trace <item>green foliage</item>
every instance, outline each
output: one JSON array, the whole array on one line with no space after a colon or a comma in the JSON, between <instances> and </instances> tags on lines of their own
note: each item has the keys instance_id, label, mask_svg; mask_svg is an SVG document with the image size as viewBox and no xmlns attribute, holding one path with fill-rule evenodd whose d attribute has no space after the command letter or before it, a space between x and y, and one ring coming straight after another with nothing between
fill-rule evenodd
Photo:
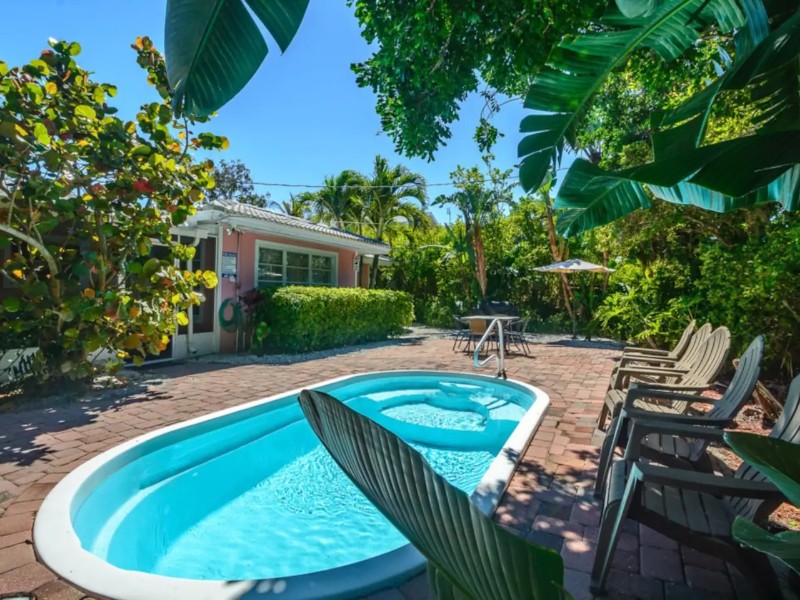
<instances>
[{"instance_id":1,"label":"green foliage","mask_svg":"<svg viewBox=\"0 0 800 600\"><path fill-rule=\"evenodd\" d=\"M90 356L102 349L139 363L147 352L156 353L165 348L178 323L187 323L185 311L204 297L196 290L217 285L214 272L186 272L174 267L172 258L189 259L195 250L172 242L169 227L182 223L213 184L210 161L194 162L190 149L221 149L228 141L209 133L193 134L189 128L196 120L175 121L170 105L163 60L147 38L138 38L133 46L138 60L162 99L143 105L133 121L123 121L109 103L117 91L113 85L95 82L75 61L80 45L51 39L50 48L25 66L10 68L0 62L0 246L6 253L0 267L9 294L0 306L0 342L5 347L39 347L39 377L89 378L95 372ZM165 246L168 252L164 260L152 257L153 241Z\"/></svg>"},{"instance_id":2,"label":"green foliage","mask_svg":"<svg viewBox=\"0 0 800 600\"><path fill-rule=\"evenodd\" d=\"M240 160L228 161L224 159L214 166L213 177L215 184L206 194L208 200L232 200L260 207L267 207L271 205L269 193L257 193L255 188L249 168Z\"/></svg>"},{"instance_id":3,"label":"green foliage","mask_svg":"<svg viewBox=\"0 0 800 600\"><path fill-rule=\"evenodd\" d=\"M268 48L253 14L267 30L282 51L286 50L300 26L309 0L185 0L169 0L167 4L165 27L165 41L169 82L174 92L173 105L177 114L209 115L229 101L247 84L267 55Z\"/></svg>"},{"instance_id":4,"label":"green foliage","mask_svg":"<svg viewBox=\"0 0 800 600\"><path fill-rule=\"evenodd\" d=\"M460 212L465 226L466 240L469 247L468 252L481 298L486 298L488 290L486 256L482 231L499 213L502 206L512 204L513 200L512 191L516 184L507 182L510 176L511 170L501 171L490 166L491 154L484 157L487 169L485 174L478 167L464 168L460 166L451 174L456 192L447 196L441 196L433 203L437 205L453 204Z\"/></svg>"},{"instance_id":5,"label":"green foliage","mask_svg":"<svg viewBox=\"0 0 800 600\"><path fill-rule=\"evenodd\" d=\"M603 2L548 2L524 0L445 0L432 3L428 0L348 0L348 4L353 5L365 39L378 48L370 59L352 66L359 86L372 88L377 95L377 109L383 128L392 138L399 153L430 158L451 135L450 127L459 117L459 105L469 93L487 86L483 93L490 113L496 112L498 95L519 96L529 85L531 77L545 61L549 48L563 36L581 26ZM483 118L477 128L485 149L494 136Z\"/></svg>"},{"instance_id":6,"label":"green foliage","mask_svg":"<svg viewBox=\"0 0 800 600\"><path fill-rule=\"evenodd\" d=\"M264 343L267 350L274 351L305 352L386 339L390 336L399 334L413 322L414 306L410 294L397 291L356 288L340 288L288 286L279 288L273 292L261 292L269 295L256 314L255 319L268 325L269 329Z\"/></svg>"},{"instance_id":7,"label":"green foliage","mask_svg":"<svg viewBox=\"0 0 800 600\"><path fill-rule=\"evenodd\" d=\"M796 291L800 288L800 220L798 216L784 214L772 219L744 241L727 247L719 243L707 242L701 251L700 275L696 283L703 300L703 313L713 322L727 324L732 332L734 341L741 345L758 333L767 333L767 341L765 358L773 372L781 370L791 377L800 365L800 350L796 342L800 328L800 300Z\"/></svg>"},{"instance_id":8,"label":"green foliage","mask_svg":"<svg viewBox=\"0 0 800 600\"><path fill-rule=\"evenodd\" d=\"M645 266L637 261L626 262L611 275L609 292L594 315L599 331L616 339L621 339L663 347L679 337L693 316L692 308L697 301L693 294L693 283L689 266L678 261L666 259L658 259Z\"/></svg>"},{"instance_id":9,"label":"green foliage","mask_svg":"<svg viewBox=\"0 0 800 600\"><path fill-rule=\"evenodd\" d=\"M525 118L521 129L528 134L520 143L521 181L527 190L540 184L553 163L558 164L565 145L586 150L589 160L578 159L571 167L554 206L568 211L560 223L560 232L570 236L610 222L650 204L649 196L720 213L774 201L793 211L800 196L795 137L800 115L800 89L797 57L800 52L800 13L785 10L784 4L769 3L770 15L759 0L740 3L730 0L673 0L661 3L617 2L625 16L611 8L595 27L589 27L555 46L545 68L536 75L525 105L540 112ZM627 167L612 173L605 169Z\"/></svg>"},{"instance_id":10,"label":"green foliage","mask_svg":"<svg viewBox=\"0 0 800 600\"><path fill-rule=\"evenodd\" d=\"M748 463L754 466L771 481L786 497L794 506L800 506L800 446L785 440L741 432L725 432L725 439L735 453ZM747 520L737 517L733 526L733 536L744 545L776 557L800 574L800 532L785 532L777 534L770 534Z\"/></svg>"}]
</instances>

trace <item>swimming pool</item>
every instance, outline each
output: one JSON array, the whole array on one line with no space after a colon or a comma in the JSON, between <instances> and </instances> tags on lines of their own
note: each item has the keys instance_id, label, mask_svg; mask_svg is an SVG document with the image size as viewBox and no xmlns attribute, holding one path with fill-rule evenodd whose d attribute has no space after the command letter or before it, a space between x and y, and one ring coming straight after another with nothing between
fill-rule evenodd
<instances>
[{"instance_id":1,"label":"swimming pool","mask_svg":"<svg viewBox=\"0 0 800 600\"><path fill-rule=\"evenodd\" d=\"M112 449L79 467L53 489L38 513L34 529L35 547L42 560L62 577L95 594L120 599L261 597L274 594L282 599L351 598L409 578L423 568L424 560L341 472L314 435L301 413L296 390L156 431ZM543 392L526 384L461 373L421 371L394 371L344 377L316 385L394 432L418 449L436 470L472 496L485 512L491 511L507 485L517 458L534 432L549 401Z\"/></svg>"}]
</instances>

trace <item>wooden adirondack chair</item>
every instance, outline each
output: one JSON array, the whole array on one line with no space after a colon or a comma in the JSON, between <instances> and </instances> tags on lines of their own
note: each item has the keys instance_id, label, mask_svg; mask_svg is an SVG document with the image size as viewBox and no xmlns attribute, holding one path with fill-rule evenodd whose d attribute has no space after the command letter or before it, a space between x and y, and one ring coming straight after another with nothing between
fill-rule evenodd
<instances>
[{"instance_id":1,"label":"wooden adirondack chair","mask_svg":"<svg viewBox=\"0 0 800 600\"><path fill-rule=\"evenodd\" d=\"M682 358L687 349L695 331L696 320L692 320L686 328L678 342L672 350L630 346L623 349L623 353L621 359L621 366L623 361L630 362L639 360L649 362L660 359L678 362Z\"/></svg>"},{"instance_id":2,"label":"wooden adirondack chair","mask_svg":"<svg viewBox=\"0 0 800 600\"><path fill-rule=\"evenodd\" d=\"M607 488L591 582L592 592L602 593L623 522L626 518L635 520L687 546L730 562L738 568L765 598L781 598L780 584L765 554L741 546L731 535L731 524L737 515L760 523L785 500L779 490L754 468L745 463L730 477L657 466L633 458L616 462L611 470ZM770 436L794 443L800 443L800 375L792 381L783 411ZM684 437L723 442L723 429L656 422L649 424L649 431L661 434L677 434ZM631 437L630 456L636 456L637 438Z\"/></svg>"},{"instance_id":3,"label":"wooden adirondack chair","mask_svg":"<svg viewBox=\"0 0 800 600\"><path fill-rule=\"evenodd\" d=\"M608 416L616 414L624 401L628 388L636 382L642 387L683 393L702 392L708 388L722 369L729 352L731 343L729 330L725 327L720 327L704 339L696 351L688 351L674 368L631 366L618 368L612 376L610 388L604 399L604 405L598 418L597 427L602 429ZM663 401L665 412L684 412L672 410L670 401Z\"/></svg>"},{"instance_id":4,"label":"wooden adirondack chair","mask_svg":"<svg viewBox=\"0 0 800 600\"><path fill-rule=\"evenodd\" d=\"M709 441L701 439L686 439L678 434L642 433L643 423L664 422L721 428L730 425L744 404L751 396L758 381L764 348L763 336L757 336L740 358L736 372L722 397L716 400L703 396L683 394L635 387L630 390L618 415L612 420L602 447L595 488L595 495L600 496L604 490L609 469L613 461L615 449L627 447L630 439L636 438L637 458L641 457L669 466L714 472L706 451ZM693 414L682 414L694 404L714 405L707 413ZM662 404L664 400L671 401L671 405Z\"/></svg>"}]
</instances>

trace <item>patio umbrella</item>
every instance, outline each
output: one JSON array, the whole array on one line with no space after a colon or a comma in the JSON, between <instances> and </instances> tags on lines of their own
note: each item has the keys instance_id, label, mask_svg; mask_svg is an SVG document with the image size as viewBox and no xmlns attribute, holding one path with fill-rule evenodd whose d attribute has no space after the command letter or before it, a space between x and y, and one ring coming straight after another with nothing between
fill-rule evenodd
<instances>
[{"instance_id":1,"label":"patio umbrella","mask_svg":"<svg viewBox=\"0 0 800 600\"><path fill-rule=\"evenodd\" d=\"M564 274L568 274L578 272L600 272L609 273L615 270L607 267L579 259L570 259L564 261L534 268L537 271ZM573 306L571 313L573 328L573 338L575 338L577 325L576 318L576 307Z\"/></svg>"}]
</instances>

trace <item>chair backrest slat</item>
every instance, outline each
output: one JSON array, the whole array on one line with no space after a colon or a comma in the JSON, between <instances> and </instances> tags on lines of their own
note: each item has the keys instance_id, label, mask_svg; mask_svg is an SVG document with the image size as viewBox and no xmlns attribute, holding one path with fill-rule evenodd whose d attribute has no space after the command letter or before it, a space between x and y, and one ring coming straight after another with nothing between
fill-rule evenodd
<instances>
[{"instance_id":1,"label":"chair backrest slat","mask_svg":"<svg viewBox=\"0 0 800 600\"><path fill-rule=\"evenodd\" d=\"M682 358L692 338L695 329L696 321L692 320L685 329L682 335L676 345L671 352L674 357L678 359Z\"/></svg>"},{"instance_id":2,"label":"chair backrest slat","mask_svg":"<svg viewBox=\"0 0 800 600\"><path fill-rule=\"evenodd\" d=\"M758 381L764 349L764 341L763 336L758 336L752 342L740 358L739 364L729 385L722 396L708 413L709 418L732 420L738 413L744 404L751 396ZM708 444L707 440L694 439L691 443L692 451L691 456L696 459L704 452Z\"/></svg>"},{"instance_id":3,"label":"chair backrest slat","mask_svg":"<svg viewBox=\"0 0 800 600\"><path fill-rule=\"evenodd\" d=\"M800 374L794 378L789 388L781 416L775 424L769 437L780 439L795 444L800 443ZM727 501L736 514L752 520L763 507L764 501L760 500L731 497ZM759 470L745 462L739 468L736 472L735 477L748 480L763 481L768 480ZM772 510L777 507L778 502L771 502L768 508Z\"/></svg>"},{"instance_id":4,"label":"chair backrest slat","mask_svg":"<svg viewBox=\"0 0 800 600\"><path fill-rule=\"evenodd\" d=\"M676 365L682 368L690 368L696 359L698 353L707 339L712 333L713 329L710 323L706 323L695 332L687 343L686 350Z\"/></svg>"},{"instance_id":5,"label":"chair backrest slat","mask_svg":"<svg viewBox=\"0 0 800 600\"><path fill-rule=\"evenodd\" d=\"M691 365L688 366L689 372L683 377L682 382L691 385L708 385L713 382L722 369L730 351L731 343L730 331L725 327L721 327L716 330L704 341Z\"/></svg>"}]
</instances>

